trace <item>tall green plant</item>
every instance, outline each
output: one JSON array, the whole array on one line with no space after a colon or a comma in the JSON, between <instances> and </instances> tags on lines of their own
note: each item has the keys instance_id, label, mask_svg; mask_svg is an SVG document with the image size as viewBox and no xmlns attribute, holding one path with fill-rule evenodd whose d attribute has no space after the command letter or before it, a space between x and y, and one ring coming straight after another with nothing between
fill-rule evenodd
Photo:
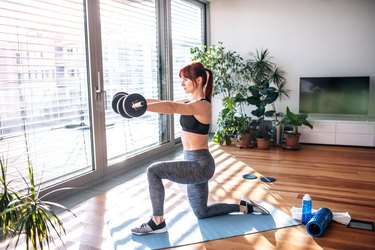
<instances>
[{"instance_id":1,"label":"tall green plant","mask_svg":"<svg viewBox=\"0 0 375 250\"><path fill-rule=\"evenodd\" d=\"M289 97L289 91L286 87L285 71L276 66L277 65L273 62L268 49L263 49L261 50L256 50L256 53L251 52L249 53L250 57L246 62L245 66L246 70L245 78L249 81L256 86L262 87L265 83L269 85L275 85L276 90L274 91L278 94L278 98Z\"/></svg>"},{"instance_id":2,"label":"tall green plant","mask_svg":"<svg viewBox=\"0 0 375 250\"><path fill-rule=\"evenodd\" d=\"M245 88L242 83L243 81L244 66L245 66L243 59L236 51L226 50L222 43L220 41L217 45L213 45L209 46L203 45L199 47L191 48L190 52L193 56L192 60L201 62L207 67L214 71L215 82L213 95L221 94L225 97L234 97L238 93L244 92Z\"/></svg>"},{"instance_id":3,"label":"tall green plant","mask_svg":"<svg viewBox=\"0 0 375 250\"><path fill-rule=\"evenodd\" d=\"M7 248L11 245L14 239L16 238L16 246L18 245L21 235L25 235L26 239L26 249L43 249L46 245L49 250L50 248L50 243L54 241L53 233L55 233L64 246L64 242L62 238L66 233L63 223L52 208L52 206L61 208L70 212L75 216L75 214L65 207L57 203L43 200L44 198L54 192L60 191L61 189L50 192L40 197L40 187L35 184L33 168L29 160L28 162L28 170L29 178L28 182L22 175L22 177L28 188L28 193L19 196L10 203L11 207L7 209L4 213L9 213L16 212L18 219L11 224L7 229L11 231L10 238Z\"/></svg>"},{"instance_id":4,"label":"tall green plant","mask_svg":"<svg viewBox=\"0 0 375 250\"><path fill-rule=\"evenodd\" d=\"M1 235L4 239L7 235L7 230L17 218L17 211L15 210L10 211L7 213L2 213L5 211L10 208L11 208L11 204L15 199L19 198L18 194L12 189L11 184L12 180L8 181L7 174L7 163L4 157L2 155L0 158L0 168L1 172L0 183L0 191L1 189L0 198L0 210L1 214L0 219L0 225L2 228L2 235ZM14 206L13 204L13 208L14 210Z\"/></svg>"},{"instance_id":5,"label":"tall green plant","mask_svg":"<svg viewBox=\"0 0 375 250\"><path fill-rule=\"evenodd\" d=\"M247 90L252 94L247 99L248 104L255 106L255 109L251 111L251 114L258 118L259 129L257 135L260 138L268 139L271 137L269 129L264 126L264 119L267 117L273 117L276 113L276 109L274 104L276 100L284 96L289 97L289 91L286 87L285 72L278 68L275 63L272 62L272 58L269 54L269 51L266 49L259 51L257 49L256 53L250 53L250 59L247 60L246 65L246 79L251 83Z\"/></svg>"}]
</instances>

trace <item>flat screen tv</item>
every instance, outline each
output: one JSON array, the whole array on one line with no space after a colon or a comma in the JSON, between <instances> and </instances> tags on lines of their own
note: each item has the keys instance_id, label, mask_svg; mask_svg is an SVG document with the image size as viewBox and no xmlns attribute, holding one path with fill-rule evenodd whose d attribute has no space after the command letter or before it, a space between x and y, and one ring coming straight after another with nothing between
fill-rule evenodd
<instances>
[{"instance_id":1,"label":"flat screen tv","mask_svg":"<svg viewBox=\"0 0 375 250\"><path fill-rule=\"evenodd\" d=\"M300 107L299 112L304 113L330 115L368 115L370 78L367 76L358 76L354 77L300 77Z\"/></svg>"}]
</instances>

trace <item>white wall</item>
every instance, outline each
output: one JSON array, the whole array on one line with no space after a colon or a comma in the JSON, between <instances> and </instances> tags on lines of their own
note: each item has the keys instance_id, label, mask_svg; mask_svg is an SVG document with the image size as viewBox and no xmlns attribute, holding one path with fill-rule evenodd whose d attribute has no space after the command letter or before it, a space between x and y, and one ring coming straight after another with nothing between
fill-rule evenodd
<instances>
[{"instance_id":1,"label":"white wall","mask_svg":"<svg viewBox=\"0 0 375 250\"><path fill-rule=\"evenodd\" d=\"M371 94L370 115L375 117L375 1L370 0L238 0L210 0L210 29L211 45L221 41L227 49L234 50L241 54L244 58L248 58L248 52L268 48L276 64L286 71L288 88L292 90L290 98L277 104L278 111L284 111L287 105L294 111L298 113L299 105L299 76L350 76L367 75L371 77ZM214 105L213 130L215 130L217 114L220 110L221 101L215 98Z\"/></svg>"}]
</instances>

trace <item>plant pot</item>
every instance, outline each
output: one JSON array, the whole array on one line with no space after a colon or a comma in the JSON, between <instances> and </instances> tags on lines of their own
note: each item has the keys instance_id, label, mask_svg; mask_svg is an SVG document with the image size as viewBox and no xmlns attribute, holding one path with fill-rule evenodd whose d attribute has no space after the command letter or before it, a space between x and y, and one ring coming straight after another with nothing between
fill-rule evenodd
<instances>
[{"instance_id":1,"label":"plant pot","mask_svg":"<svg viewBox=\"0 0 375 250\"><path fill-rule=\"evenodd\" d=\"M270 149L270 140L266 140L262 138L256 138L257 146L257 148L265 150L268 149Z\"/></svg>"},{"instance_id":2,"label":"plant pot","mask_svg":"<svg viewBox=\"0 0 375 250\"><path fill-rule=\"evenodd\" d=\"M251 143L252 138L252 134L249 132L248 132L241 134L237 139L237 141L236 146L240 148L247 148L252 147L252 141Z\"/></svg>"},{"instance_id":3,"label":"plant pot","mask_svg":"<svg viewBox=\"0 0 375 250\"><path fill-rule=\"evenodd\" d=\"M298 148L299 146L299 139L301 134L300 133L296 134L287 133L283 134L285 135L285 146L288 148Z\"/></svg>"}]
</instances>

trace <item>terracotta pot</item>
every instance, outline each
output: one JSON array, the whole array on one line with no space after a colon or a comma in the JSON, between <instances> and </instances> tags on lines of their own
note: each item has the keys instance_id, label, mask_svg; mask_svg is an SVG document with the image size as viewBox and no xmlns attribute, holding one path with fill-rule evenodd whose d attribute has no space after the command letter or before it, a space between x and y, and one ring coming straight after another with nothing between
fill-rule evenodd
<instances>
[{"instance_id":1,"label":"terracotta pot","mask_svg":"<svg viewBox=\"0 0 375 250\"><path fill-rule=\"evenodd\" d=\"M301 134L300 133L296 134L285 133L285 144L287 147L296 148L299 146L299 139Z\"/></svg>"},{"instance_id":2,"label":"terracotta pot","mask_svg":"<svg viewBox=\"0 0 375 250\"><path fill-rule=\"evenodd\" d=\"M257 146L257 148L262 149L270 149L270 140L265 140L262 138L256 138Z\"/></svg>"},{"instance_id":3,"label":"terracotta pot","mask_svg":"<svg viewBox=\"0 0 375 250\"><path fill-rule=\"evenodd\" d=\"M252 134L249 132L245 132L247 133L242 134L237 140L236 146L240 148L245 148L252 147L252 143L251 142L252 138Z\"/></svg>"}]
</instances>

